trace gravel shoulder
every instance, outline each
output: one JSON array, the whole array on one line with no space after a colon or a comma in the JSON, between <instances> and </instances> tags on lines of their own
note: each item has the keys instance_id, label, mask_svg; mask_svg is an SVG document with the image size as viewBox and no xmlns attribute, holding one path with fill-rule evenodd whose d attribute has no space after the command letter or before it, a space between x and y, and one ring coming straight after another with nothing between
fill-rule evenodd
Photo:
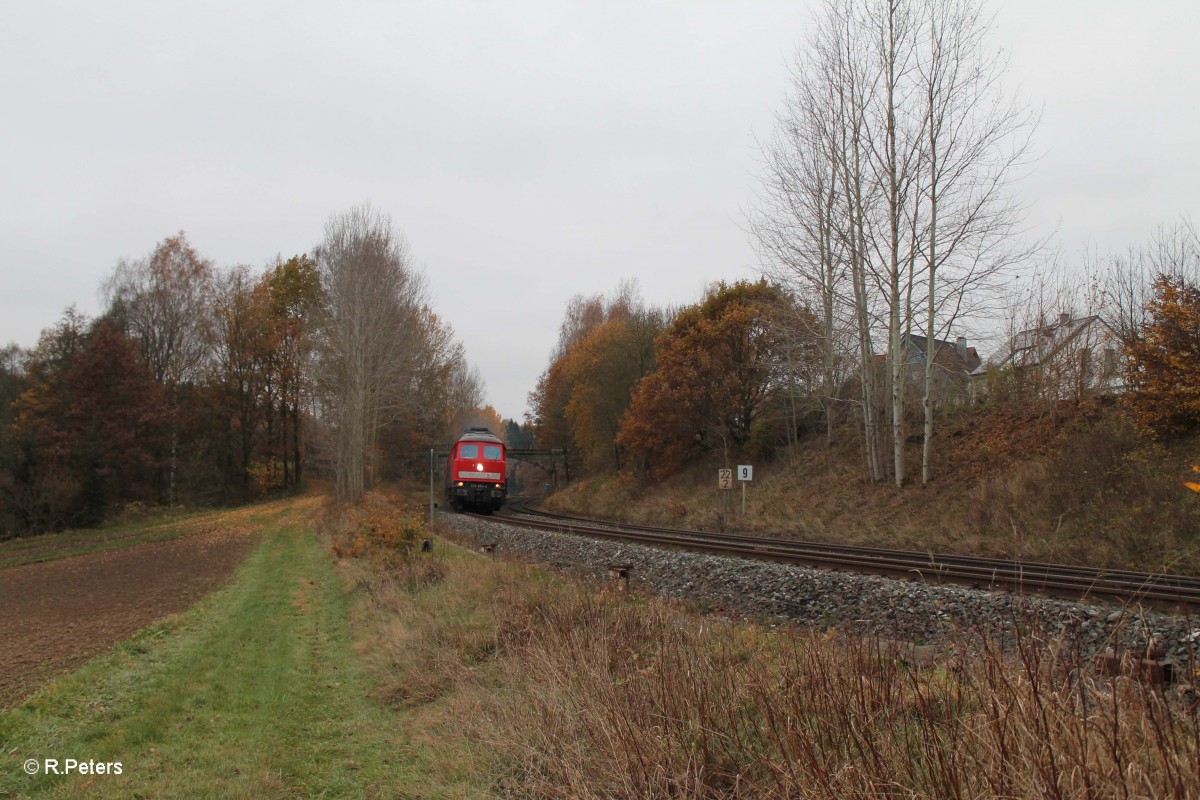
<instances>
[{"instance_id":1,"label":"gravel shoulder","mask_svg":"<svg viewBox=\"0 0 1200 800\"><path fill-rule=\"evenodd\" d=\"M1165 658L1180 667L1188 665L1200 640L1200 621L1131 607L1082 603L828 571L788 565L662 549L621 542L525 529L499 522L441 513L438 522L472 545L495 544L496 555L521 558L597 580L606 580L611 564L629 565L630 588L661 596L689 601L712 610L827 629L832 628L922 644L957 643L979 635L1014 646L1019 637L1035 630L1088 658L1106 651L1144 655L1151 647L1165 651Z\"/></svg>"}]
</instances>

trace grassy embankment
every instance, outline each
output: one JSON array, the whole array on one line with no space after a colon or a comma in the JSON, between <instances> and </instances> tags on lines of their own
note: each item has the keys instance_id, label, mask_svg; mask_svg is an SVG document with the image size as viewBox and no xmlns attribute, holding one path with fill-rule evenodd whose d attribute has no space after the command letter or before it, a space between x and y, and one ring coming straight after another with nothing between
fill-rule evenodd
<instances>
[{"instance_id":1,"label":"grassy embankment","mask_svg":"<svg viewBox=\"0 0 1200 800\"><path fill-rule=\"evenodd\" d=\"M1131 682L1091 679L1051 643L1030 641L1014 660L967 639L935 663L917 664L899 648L839 636L742 624L701 615L681 606L567 582L534 568L492 561L441 544L431 556L397 549L422 535L419 526L379 500L328 526L329 548L305 525L271 530L231 584L186 614L161 623L0 718L6 767L0 775L0 794L119 797L387 797L876 797L887 793L918 797L1195 796L1200 792L1200 730L1184 703ZM27 778L17 770L28 755L122 760L126 774L86 779Z\"/></svg>"},{"instance_id":2,"label":"grassy embankment","mask_svg":"<svg viewBox=\"0 0 1200 800\"><path fill-rule=\"evenodd\" d=\"M5 766L0 772L0 796L175 797L225 798L415 796L423 793L429 768L409 743L410 723L370 699L370 684L360 664L347 618L352 597L310 524L269 525L261 544L238 570L232 583L182 614L159 622L75 673L55 681L18 708L0 712L0 745ZM122 775L27 777L20 766L27 757L122 762ZM456 783L450 778L439 788L452 790Z\"/></svg>"},{"instance_id":3,"label":"grassy embankment","mask_svg":"<svg viewBox=\"0 0 1200 800\"><path fill-rule=\"evenodd\" d=\"M537 569L466 556L398 559L383 555L352 566L364 596L357 618L378 698L401 710L422 710L428 737L468 759L463 765L501 796L560 798L669 797L745 798L914 796L918 797L1187 796L1200 790L1200 729L1185 702L1127 680L1093 679L1079 659L1052 642L1024 639L1020 654L1005 655L965 634L955 646L930 663L903 646L851 639L837 634L767 627L708 617L683 606L558 580ZM487 751L458 749L454 741L487 742Z\"/></svg>"},{"instance_id":4,"label":"grassy embankment","mask_svg":"<svg viewBox=\"0 0 1200 800\"><path fill-rule=\"evenodd\" d=\"M794 448L756 462L754 480L747 488L747 515L742 517L740 485L722 501L716 486L716 462L699 464L661 483L610 474L576 482L551 499L551 506L601 517L714 529L721 526L809 539L1014 558L1200 574L1200 497L1181 484L1196 477L1189 467L1200 462L1200 435L1163 446L1139 434L1117 403L1094 401L1079 406L1035 407L1001 406L955 412L939 419L933 483L920 487L920 437L909 445L910 486L865 484L857 430L839 430L833 448L826 448L823 435L813 435Z\"/></svg>"}]
</instances>

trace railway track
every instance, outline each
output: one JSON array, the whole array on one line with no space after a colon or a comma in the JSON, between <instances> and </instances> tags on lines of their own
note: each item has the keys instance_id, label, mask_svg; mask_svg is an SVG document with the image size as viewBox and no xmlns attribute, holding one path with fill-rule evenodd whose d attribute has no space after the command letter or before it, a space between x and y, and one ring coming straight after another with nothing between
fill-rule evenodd
<instances>
[{"instance_id":1,"label":"railway track","mask_svg":"<svg viewBox=\"0 0 1200 800\"><path fill-rule=\"evenodd\" d=\"M553 513L530 507L529 500L513 499L497 521L530 528L723 555L801 565L816 568L930 582L963 585L975 588L1045 595L1066 599L1079 599L1150 605L1165 611L1180 613L1200 611L1200 577L1101 569L1053 564L863 547L610 522Z\"/></svg>"}]
</instances>

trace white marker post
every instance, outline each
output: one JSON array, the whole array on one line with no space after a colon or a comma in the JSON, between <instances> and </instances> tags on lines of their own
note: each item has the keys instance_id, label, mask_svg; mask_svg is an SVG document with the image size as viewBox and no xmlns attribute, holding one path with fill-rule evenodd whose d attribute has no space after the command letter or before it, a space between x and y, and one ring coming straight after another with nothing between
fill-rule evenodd
<instances>
[{"instance_id":1,"label":"white marker post","mask_svg":"<svg viewBox=\"0 0 1200 800\"><path fill-rule=\"evenodd\" d=\"M745 516L746 510L746 483L752 480L753 470L752 465L739 465L737 469L737 478L742 486L742 515Z\"/></svg>"}]
</instances>

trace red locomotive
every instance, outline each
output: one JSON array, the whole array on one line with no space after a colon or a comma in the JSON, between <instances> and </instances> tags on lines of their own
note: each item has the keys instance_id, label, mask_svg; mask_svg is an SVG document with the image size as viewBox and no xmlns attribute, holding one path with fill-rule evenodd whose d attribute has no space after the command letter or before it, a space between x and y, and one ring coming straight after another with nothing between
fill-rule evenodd
<instances>
[{"instance_id":1,"label":"red locomotive","mask_svg":"<svg viewBox=\"0 0 1200 800\"><path fill-rule=\"evenodd\" d=\"M489 513L500 508L505 502L507 488L506 473L506 449L504 443L487 428L472 428L468 429L450 449L446 482L446 497L448 504L457 510L469 508Z\"/></svg>"}]
</instances>

